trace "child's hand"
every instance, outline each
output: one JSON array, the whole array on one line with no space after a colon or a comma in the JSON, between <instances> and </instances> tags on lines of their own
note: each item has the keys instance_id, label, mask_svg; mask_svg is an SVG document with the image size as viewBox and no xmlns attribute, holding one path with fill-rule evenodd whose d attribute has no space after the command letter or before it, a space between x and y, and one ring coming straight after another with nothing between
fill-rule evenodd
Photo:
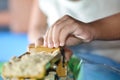
<instances>
[{"instance_id":1,"label":"child's hand","mask_svg":"<svg viewBox=\"0 0 120 80\"><path fill-rule=\"evenodd\" d=\"M67 61L69 61L72 55L73 54L71 50L67 48L64 48L65 52L65 57Z\"/></svg>"},{"instance_id":2,"label":"child's hand","mask_svg":"<svg viewBox=\"0 0 120 80\"><path fill-rule=\"evenodd\" d=\"M49 29L46 33L45 37L44 38L44 46L48 46L49 48L63 46L67 45L68 46L74 45L78 44L82 42L88 42L92 40L93 38L93 33L92 28L89 27L89 24L84 23L77 20L67 15L65 16L64 16L60 19L51 27Z\"/></svg>"}]
</instances>

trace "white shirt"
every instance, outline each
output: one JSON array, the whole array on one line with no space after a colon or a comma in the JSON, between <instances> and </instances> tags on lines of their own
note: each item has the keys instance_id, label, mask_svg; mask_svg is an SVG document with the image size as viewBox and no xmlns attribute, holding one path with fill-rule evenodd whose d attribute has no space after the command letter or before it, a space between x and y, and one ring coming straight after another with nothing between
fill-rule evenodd
<instances>
[{"instance_id":1,"label":"white shirt","mask_svg":"<svg viewBox=\"0 0 120 80\"><path fill-rule=\"evenodd\" d=\"M64 15L67 14L77 19L86 23L101 19L102 18L107 17L120 12L120 0L81 0L77 1L67 0L40 0L39 3L41 10L45 13L48 18L48 23L50 27L55 21L56 21ZM76 55L80 53L91 53L98 54L111 57L113 59L120 61L120 41L94 41L91 43L79 45L73 48L72 47L73 51L73 52L77 53Z\"/></svg>"}]
</instances>

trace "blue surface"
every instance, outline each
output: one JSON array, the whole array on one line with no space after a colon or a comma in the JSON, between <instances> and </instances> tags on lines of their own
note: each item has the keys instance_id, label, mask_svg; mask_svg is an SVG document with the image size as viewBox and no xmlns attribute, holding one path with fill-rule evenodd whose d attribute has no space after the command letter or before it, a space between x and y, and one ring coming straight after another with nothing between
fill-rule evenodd
<instances>
[{"instance_id":1,"label":"blue surface","mask_svg":"<svg viewBox=\"0 0 120 80\"><path fill-rule=\"evenodd\" d=\"M0 31L0 63L2 61L6 61L10 59L11 57L15 55L18 56L26 51L28 43L27 38L28 37L24 34L15 34L11 33L8 31Z\"/></svg>"},{"instance_id":2,"label":"blue surface","mask_svg":"<svg viewBox=\"0 0 120 80\"><path fill-rule=\"evenodd\" d=\"M78 57L85 60L86 61L91 62L97 64L103 64L114 67L120 69L120 64L113 60L107 57L102 56L93 54L88 54L90 53L86 54L87 53L83 54L78 54Z\"/></svg>"},{"instance_id":3,"label":"blue surface","mask_svg":"<svg viewBox=\"0 0 120 80\"><path fill-rule=\"evenodd\" d=\"M79 76L77 80L120 80L120 64L110 59L105 57L92 54L79 54L79 58L81 58L83 60L81 65L80 68Z\"/></svg>"},{"instance_id":4,"label":"blue surface","mask_svg":"<svg viewBox=\"0 0 120 80\"><path fill-rule=\"evenodd\" d=\"M120 80L120 73L117 71L109 67L104 66L95 64L86 63L82 64L82 65L79 78L78 80Z\"/></svg>"}]
</instances>

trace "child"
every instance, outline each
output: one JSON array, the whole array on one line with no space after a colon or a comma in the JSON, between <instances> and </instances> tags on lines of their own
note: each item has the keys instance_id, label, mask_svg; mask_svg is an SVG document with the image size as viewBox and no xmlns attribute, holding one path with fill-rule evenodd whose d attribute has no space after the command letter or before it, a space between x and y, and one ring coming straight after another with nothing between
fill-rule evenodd
<instances>
[{"instance_id":1,"label":"child","mask_svg":"<svg viewBox=\"0 0 120 80\"><path fill-rule=\"evenodd\" d=\"M120 7L119 5L120 1L118 0L109 0L109 2L106 0L95 0L91 2L92 1L84 0L40 0L38 3L38 0L35 0L33 4L34 4L33 8L33 12L31 16L31 22L29 30L29 37L31 42L34 42L39 37L43 37L46 31L45 41L46 42L46 46L51 47L65 46L63 45L69 46L73 45L75 46L71 48L74 54L78 55L80 53L90 53L102 55L109 57L115 60L120 61L119 58L115 58L119 56L119 47L120 49L119 41L105 41L108 40L119 39L119 22L120 16L119 11L120 13ZM79 44L81 41L82 38L82 42L92 42L90 43L77 45L75 44ZM59 39L60 41L60 35L62 39L62 43L60 45ZM46 32L48 26L51 27L47 32ZM60 33L60 30L62 27L63 31L63 32ZM94 40L104 40L102 41L92 41ZM78 32L80 32L81 30L82 34ZM67 34L64 36L65 32ZM67 16L63 16L66 15L67 13ZM75 26L78 25L77 27ZM54 37L53 39L51 38ZM66 39L67 36L67 41ZM39 6L38 4L39 2ZM53 28L54 26L54 30Z\"/></svg>"}]
</instances>

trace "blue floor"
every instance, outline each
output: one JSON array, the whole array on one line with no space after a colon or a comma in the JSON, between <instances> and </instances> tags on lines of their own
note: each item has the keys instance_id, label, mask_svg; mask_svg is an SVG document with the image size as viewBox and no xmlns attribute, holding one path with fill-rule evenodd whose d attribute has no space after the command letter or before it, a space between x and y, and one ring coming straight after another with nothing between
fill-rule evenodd
<instances>
[{"instance_id":1,"label":"blue floor","mask_svg":"<svg viewBox=\"0 0 120 80\"><path fill-rule=\"evenodd\" d=\"M26 34L14 34L8 31L0 31L0 62L4 61L8 61L11 57L15 55L18 56L26 51L26 50L28 43Z\"/></svg>"}]
</instances>

